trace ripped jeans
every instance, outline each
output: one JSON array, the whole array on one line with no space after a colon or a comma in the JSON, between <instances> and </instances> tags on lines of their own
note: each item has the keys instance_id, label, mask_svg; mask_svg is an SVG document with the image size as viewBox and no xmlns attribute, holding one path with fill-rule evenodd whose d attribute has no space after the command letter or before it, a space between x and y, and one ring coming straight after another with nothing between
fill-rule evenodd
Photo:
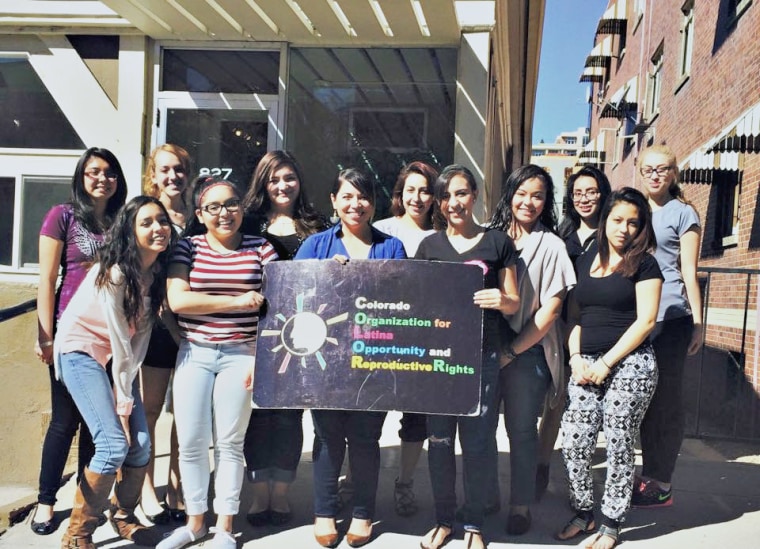
<instances>
[{"instance_id":1,"label":"ripped jeans","mask_svg":"<svg viewBox=\"0 0 760 549\"><path fill-rule=\"evenodd\" d=\"M457 503L455 486L456 482L455 440L458 428L463 457L464 510L464 530L479 531L483 523L488 482L493 480L487 475L489 460L489 440L495 437L498 420L498 362L496 353L483 354L481 388L481 414L473 417L434 415L428 416L428 457L431 482L435 504L436 518L438 523L450 526L454 524Z\"/></svg>"}]
</instances>

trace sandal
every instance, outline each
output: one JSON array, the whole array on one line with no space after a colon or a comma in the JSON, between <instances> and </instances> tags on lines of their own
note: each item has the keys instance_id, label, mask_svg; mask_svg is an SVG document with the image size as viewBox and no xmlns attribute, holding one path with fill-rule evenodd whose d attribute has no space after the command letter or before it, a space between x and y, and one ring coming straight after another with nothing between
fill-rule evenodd
<instances>
[{"instance_id":1,"label":"sandal","mask_svg":"<svg viewBox=\"0 0 760 549\"><path fill-rule=\"evenodd\" d=\"M616 547L618 544L620 533L618 528L609 526L602 524L599 528L597 534L593 539L590 544L586 544L586 549L593 549L593 547L599 539L603 536L607 536L613 540L612 548Z\"/></svg>"},{"instance_id":2,"label":"sandal","mask_svg":"<svg viewBox=\"0 0 760 549\"><path fill-rule=\"evenodd\" d=\"M413 491L413 481L406 483L401 483L396 479L394 487L394 493L395 511L399 516L406 517L414 515L418 510L415 495Z\"/></svg>"},{"instance_id":3,"label":"sandal","mask_svg":"<svg viewBox=\"0 0 760 549\"><path fill-rule=\"evenodd\" d=\"M466 549L471 549L474 540L476 536L480 539L481 543L484 548L488 546L487 545L480 531L466 530L465 533L466 546L465 544ZM467 537L469 533L469 540Z\"/></svg>"},{"instance_id":4,"label":"sandal","mask_svg":"<svg viewBox=\"0 0 760 549\"><path fill-rule=\"evenodd\" d=\"M561 531L557 532L554 537L560 541L565 541L570 540L582 535L593 533L596 529L593 514L591 511L587 512L581 511L576 513L570 521L563 527ZM567 532L572 528L577 528L576 532L571 534Z\"/></svg>"},{"instance_id":5,"label":"sandal","mask_svg":"<svg viewBox=\"0 0 760 549\"><path fill-rule=\"evenodd\" d=\"M439 549L444 546L453 538L454 532L453 526L451 526L444 524L438 523L432 532L431 539L431 544L427 546L424 542L420 542L421 549ZM445 528L449 530L448 534L445 535L439 544L435 545L435 541L441 528ZM424 537L427 538L427 535Z\"/></svg>"}]
</instances>

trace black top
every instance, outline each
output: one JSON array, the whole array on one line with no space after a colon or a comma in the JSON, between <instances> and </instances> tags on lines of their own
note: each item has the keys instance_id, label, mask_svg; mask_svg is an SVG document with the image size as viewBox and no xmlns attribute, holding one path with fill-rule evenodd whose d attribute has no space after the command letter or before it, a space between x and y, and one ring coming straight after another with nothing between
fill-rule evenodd
<instances>
[{"instance_id":1,"label":"black top","mask_svg":"<svg viewBox=\"0 0 760 549\"><path fill-rule=\"evenodd\" d=\"M498 273L502 269L511 267L517 261L517 254L514 243L503 231L492 229L486 229L480 241L474 246L461 254L453 247L444 231L437 232L427 237L421 242L415 255L415 259L455 262L478 265L484 270L484 288L497 288L499 281ZM491 309L484 309L483 334L484 352L492 352L498 350L500 345L499 332L499 322L502 314L497 310Z\"/></svg>"},{"instance_id":2,"label":"black top","mask_svg":"<svg viewBox=\"0 0 760 549\"><path fill-rule=\"evenodd\" d=\"M593 231L585 240L582 244L581 244L577 231L573 231L564 241L568 255L574 266L575 266L578 259L582 254L590 249L596 241L597 231Z\"/></svg>"},{"instance_id":3,"label":"black top","mask_svg":"<svg viewBox=\"0 0 760 549\"><path fill-rule=\"evenodd\" d=\"M581 340L580 353L591 354L605 352L612 348L622 335L632 324L637 317L635 286L636 282L658 278L663 278L656 260L649 253L644 256L635 274L628 278L616 273L600 278L590 276L590 270L597 253L585 253L578 258L576 266L578 280L574 290L574 297L580 309Z\"/></svg>"},{"instance_id":4,"label":"black top","mask_svg":"<svg viewBox=\"0 0 760 549\"><path fill-rule=\"evenodd\" d=\"M279 260L291 260L295 255L303 240L298 234L294 233L290 235L281 236L272 234L267 231L265 231L260 234L270 242L271 242L277 252Z\"/></svg>"}]
</instances>

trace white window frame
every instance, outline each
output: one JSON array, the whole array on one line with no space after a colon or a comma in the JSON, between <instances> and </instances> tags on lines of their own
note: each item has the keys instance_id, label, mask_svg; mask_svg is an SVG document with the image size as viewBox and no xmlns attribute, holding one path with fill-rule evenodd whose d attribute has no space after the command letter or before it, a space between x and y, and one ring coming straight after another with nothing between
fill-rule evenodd
<instances>
[{"instance_id":1,"label":"white window frame","mask_svg":"<svg viewBox=\"0 0 760 549\"><path fill-rule=\"evenodd\" d=\"M649 75L648 82L647 111L647 119L650 121L658 116L660 111L660 102L662 89L663 71L663 65L664 51L663 44L660 44L651 59L653 67Z\"/></svg>"},{"instance_id":2,"label":"white window frame","mask_svg":"<svg viewBox=\"0 0 760 549\"><path fill-rule=\"evenodd\" d=\"M690 76L694 39L694 32L695 28L694 21L694 0L687 0L681 8L683 15L681 27L681 52L679 70L679 75L681 78L678 88Z\"/></svg>"}]
</instances>

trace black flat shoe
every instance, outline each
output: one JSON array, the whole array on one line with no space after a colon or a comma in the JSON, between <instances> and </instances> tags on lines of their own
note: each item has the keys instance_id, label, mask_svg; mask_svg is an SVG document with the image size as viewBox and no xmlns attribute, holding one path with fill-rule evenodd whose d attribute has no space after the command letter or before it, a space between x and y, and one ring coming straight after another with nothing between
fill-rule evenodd
<instances>
[{"instance_id":1,"label":"black flat shoe","mask_svg":"<svg viewBox=\"0 0 760 549\"><path fill-rule=\"evenodd\" d=\"M171 518L170 510L163 504L161 504L162 509L159 513L151 515L147 514L145 515L148 520L155 525L165 525L170 522Z\"/></svg>"},{"instance_id":2,"label":"black flat shoe","mask_svg":"<svg viewBox=\"0 0 760 549\"><path fill-rule=\"evenodd\" d=\"M531 515L529 510L526 515L514 514L510 515L508 518L506 529L507 534L512 535L523 535L530 529L531 523Z\"/></svg>"},{"instance_id":3,"label":"black flat shoe","mask_svg":"<svg viewBox=\"0 0 760 549\"><path fill-rule=\"evenodd\" d=\"M245 516L248 523L255 527L261 527L266 525L270 523L270 512L269 509L255 513L249 513Z\"/></svg>"},{"instance_id":4,"label":"black flat shoe","mask_svg":"<svg viewBox=\"0 0 760 549\"><path fill-rule=\"evenodd\" d=\"M281 526L286 524L292 520L293 516L291 511L283 512L273 510L269 510L269 520L272 525L277 526Z\"/></svg>"},{"instance_id":5,"label":"black flat shoe","mask_svg":"<svg viewBox=\"0 0 760 549\"><path fill-rule=\"evenodd\" d=\"M35 534L43 536L49 535L56 531L58 527L58 523L53 516L49 521L39 522L31 521L31 529Z\"/></svg>"},{"instance_id":6,"label":"black flat shoe","mask_svg":"<svg viewBox=\"0 0 760 549\"><path fill-rule=\"evenodd\" d=\"M187 514L184 509L172 508L168 508L169 513L172 521L176 522L185 523L187 519Z\"/></svg>"}]
</instances>

